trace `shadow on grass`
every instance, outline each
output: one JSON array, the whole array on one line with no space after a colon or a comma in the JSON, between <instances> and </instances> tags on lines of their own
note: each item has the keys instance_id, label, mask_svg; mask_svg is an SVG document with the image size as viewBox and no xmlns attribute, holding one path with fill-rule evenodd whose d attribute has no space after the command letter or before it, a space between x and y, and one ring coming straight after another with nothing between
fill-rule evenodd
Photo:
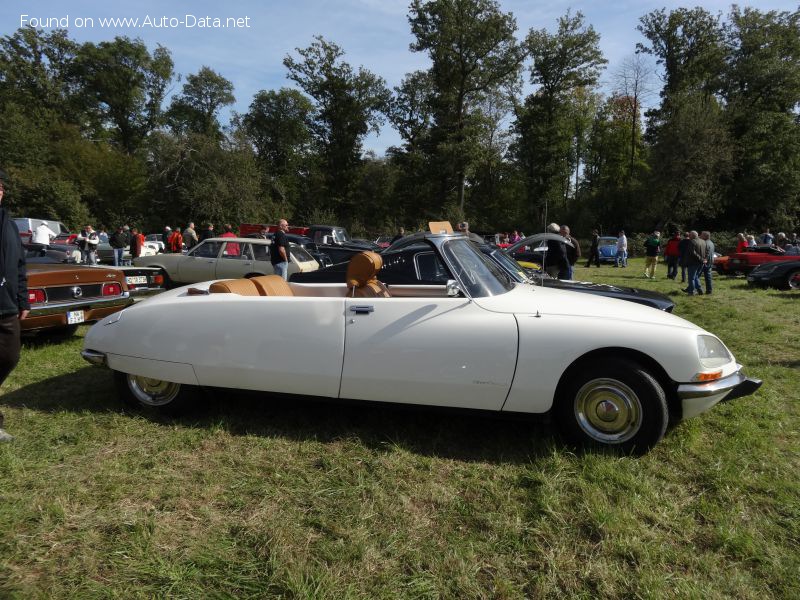
<instances>
[{"instance_id":1,"label":"shadow on grass","mask_svg":"<svg viewBox=\"0 0 800 600\"><path fill-rule=\"evenodd\" d=\"M217 390L205 395L198 389L198 404L190 413L179 417L169 417L153 411L126 407L117 397L111 374L108 370L87 366L73 372L30 384L0 396L0 404L10 407L25 408L51 413L68 412L127 413L141 415L154 423L168 427L176 425L204 429L222 429L233 435L245 435L327 443L339 440L356 439L369 449L380 452L398 447L417 454L468 461L521 464L551 453L554 447L564 447L555 427L542 421L524 418L505 418L487 413L452 411L371 403L358 403L309 397Z\"/></svg>"}]
</instances>

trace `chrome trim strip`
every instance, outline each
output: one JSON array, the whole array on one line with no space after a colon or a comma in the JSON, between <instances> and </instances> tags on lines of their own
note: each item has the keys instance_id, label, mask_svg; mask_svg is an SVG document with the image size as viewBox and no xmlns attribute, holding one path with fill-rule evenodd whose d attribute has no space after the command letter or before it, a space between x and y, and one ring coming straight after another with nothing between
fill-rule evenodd
<instances>
[{"instance_id":1,"label":"chrome trim strip","mask_svg":"<svg viewBox=\"0 0 800 600\"><path fill-rule=\"evenodd\" d=\"M739 370L734 373L726 377L710 382L682 384L678 385L677 392L679 398L683 399L698 398L711 396L729 391L746 380L746 377Z\"/></svg>"},{"instance_id":2,"label":"chrome trim strip","mask_svg":"<svg viewBox=\"0 0 800 600\"><path fill-rule=\"evenodd\" d=\"M118 306L126 307L131 304L133 300L127 291L120 296L108 298L96 298L88 300L67 302L62 302L37 306L33 306L30 311L29 317L34 317L45 316L62 313L71 310L90 310L96 308L102 308Z\"/></svg>"}]
</instances>

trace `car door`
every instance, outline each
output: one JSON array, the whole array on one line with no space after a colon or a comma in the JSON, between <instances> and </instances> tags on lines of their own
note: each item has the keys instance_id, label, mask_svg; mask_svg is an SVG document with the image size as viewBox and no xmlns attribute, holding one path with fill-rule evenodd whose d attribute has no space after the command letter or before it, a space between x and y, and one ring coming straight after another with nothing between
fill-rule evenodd
<instances>
[{"instance_id":1,"label":"car door","mask_svg":"<svg viewBox=\"0 0 800 600\"><path fill-rule=\"evenodd\" d=\"M516 364L518 337L516 321L512 314L492 312L483 309L467 298L347 298L345 308L345 348L340 397L344 398L493 410L500 410L510 389Z\"/></svg>"},{"instance_id":2,"label":"car door","mask_svg":"<svg viewBox=\"0 0 800 600\"><path fill-rule=\"evenodd\" d=\"M178 266L177 271L178 281L186 283L191 283L215 279L216 263L224 242L217 241L205 240L182 258L178 256Z\"/></svg>"},{"instance_id":3,"label":"car door","mask_svg":"<svg viewBox=\"0 0 800 600\"><path fill-rule=\"evenodd\" d=\"M258 269L254 269L254 264L253 251L250 243L233 242L226 242L221 254L216 263L215 277L218 279L234 278L241 278L258 271ZM232 251L228 246L233 246Z\"/></svg>"}]
</instances>

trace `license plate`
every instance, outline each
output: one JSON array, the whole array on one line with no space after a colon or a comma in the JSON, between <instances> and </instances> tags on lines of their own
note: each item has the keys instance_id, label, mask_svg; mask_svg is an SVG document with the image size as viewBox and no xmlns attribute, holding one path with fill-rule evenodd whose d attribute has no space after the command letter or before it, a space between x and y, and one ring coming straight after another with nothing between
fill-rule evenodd
<instances>
[{"instance_id":1,"label":"license plate","mask_svg":"<svg viewBox=\"0 0 800 600\"><path fill-rule=\"evenodd\" d=\"M147 276L127 276L126 279L126 283L130 285L147 284Z\"/></svg>"},{"instance_id":2,"label":"license plate","mask_svg":"<svg viewBox=\"0 0 800 600\"><path fill-rule=\"evenodd\" d=\"M78 311L73 311L67 312L67 324L76 324L83 323L85 319L83 309Z\"/></svg>"}]
</instances>

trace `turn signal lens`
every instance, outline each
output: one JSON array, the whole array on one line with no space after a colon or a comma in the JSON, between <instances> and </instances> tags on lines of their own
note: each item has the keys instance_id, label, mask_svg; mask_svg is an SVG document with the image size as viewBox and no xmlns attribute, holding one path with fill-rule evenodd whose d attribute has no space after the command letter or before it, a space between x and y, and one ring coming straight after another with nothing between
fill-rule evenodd
<instances>
[{"instance_id":1,"label":"turn signal lens","mask_svg":"<svg viewBox=\"0 0 800 600\"><path fill-rule=\"evenodd\" d=\"M693 380L703 382L711 381L719 379L722 375L722 371L721 370L710 373L698 373Z\"/></svg>"},{"instance_id":2,"label":"turn signal lens","mask_svg":"<svg viewBox=\"0 0 800 600\"><path fill-rule=\"evenodd\" d=\"M115 282L116 283L107 283L103 284L102 293L103 296L116 296L122 294L122 288L120 284Z\"/></svg>"},{"instance_id":3,"label":"turn signal lens","mask_svg":"<svg viewBox=\"0 0 800 600\"><path fill-rule=\"evenodd\" d=\"M28 300L30 304L39 303L44 303L46 300L46 295L43 289L28 289Z\"/></svg>"},{"instance_id":4,"label":"turn signal lens","mask_svg":"<svg viewBox=\"0 0 800 600\"><path fill-rule=\"evenodd\" d=\"M154 275L152 279L153 283L157 285L163 285L164 281L163 275Z\"/></svg>"}]
</instances>

